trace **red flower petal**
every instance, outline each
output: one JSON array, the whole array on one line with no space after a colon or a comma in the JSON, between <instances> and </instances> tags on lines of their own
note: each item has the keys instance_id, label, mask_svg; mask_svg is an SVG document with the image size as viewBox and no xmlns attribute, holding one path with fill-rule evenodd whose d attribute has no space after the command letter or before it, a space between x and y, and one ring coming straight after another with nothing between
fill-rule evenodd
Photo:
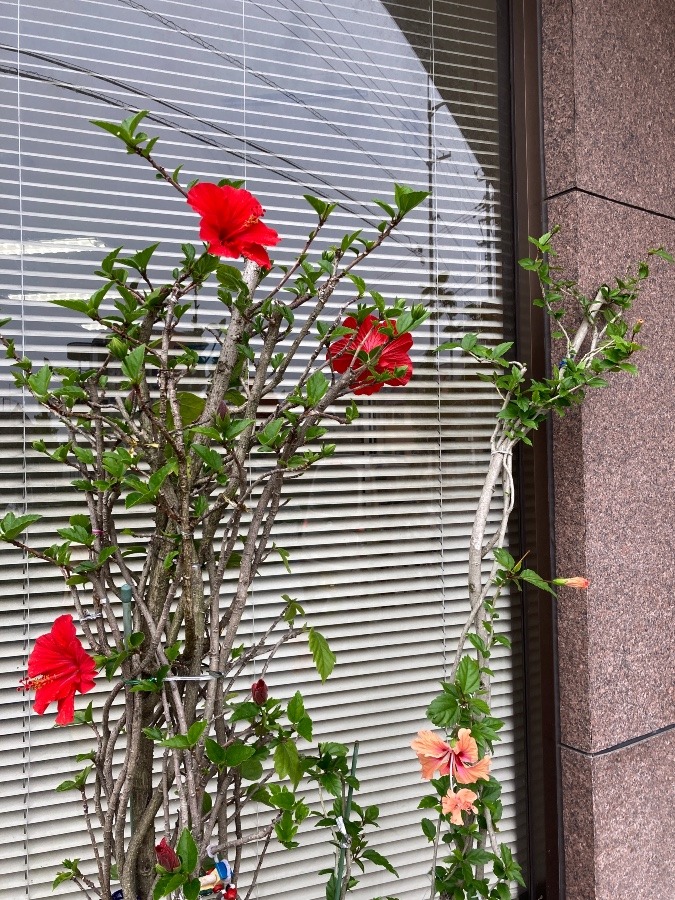
<instances>
[{"instance_id":1,"label":"red flower petal","mask_svg":"<svg viewBox=\"0 0 675 900\"><path fill-rule=\"evenodd\" d=\"M258 200L246 190L229 186L220 186L204 181L194 186L189 190L187 198L189 205L201 216L200 237L207 243L209 252L214 255L235 258L243 256L267 268L271 268L271 262L264 246L275 246L279 240L278 233L261 222L264 210Z\"/></svg>"},{"instance_id":2,"label":"red flower petal","mask_svg":"<svg viewBox=\"0 0 675 900\"><path fill-rule=\"evenodd\" d=\"M354 394L372 394L381 390L384 385L401 386L407 384L412 375L412 363L408 354L413 344L412 334L408 333L392 339L381 331L385 324L370 313L359 326L353 316L346 317L342 326L356 330L355 334L341 337L328 347L327 357L336 373L343 374L350 368L358 373L351 385L351 389ZM381 352L370 365L379 374L391 373L391 377L381 381L375 381L372 373L363 363L368 354L373 354L381 347ZM406 372L401 377L393 374L395 368L405 368Z\"/></svg>"},{"instance_id":3,"label":"red flower petal","mask_svg":"<svg viewBox=\"0 0 675 900\"><path fill-rule=\"evenodd\" d=\"M85 693L93 688L95 683L96 665L84 649L76 634L72 616L64 615L56 619L50 632L38 638L28 661L28 674L23 687L36 690L34 709L36 713L43 714L51 702L57 701L58 709L57 724L69 724L74 718L74 696L76 692Z\"/></svg>"}]
</instances>

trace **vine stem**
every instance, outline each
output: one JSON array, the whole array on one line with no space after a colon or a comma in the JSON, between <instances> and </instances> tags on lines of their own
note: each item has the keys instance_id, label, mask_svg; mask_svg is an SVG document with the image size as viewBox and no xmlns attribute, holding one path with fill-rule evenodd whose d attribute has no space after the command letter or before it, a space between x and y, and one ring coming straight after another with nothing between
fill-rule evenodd
<instances>
[{"instance_id":1,"label":"vine stem","mask_svg":"<svg viewBox=\"0 0 675 900\"><path fill-rule=\"evenodd\" d=\"M439 843L440 839L441 827L443 820L443 815L440 813L435 835L433 848L432 863L430 872L431 876L431 885L430 900L434 900L436 893L436 871Z\"/></svg>"}]
</instances>

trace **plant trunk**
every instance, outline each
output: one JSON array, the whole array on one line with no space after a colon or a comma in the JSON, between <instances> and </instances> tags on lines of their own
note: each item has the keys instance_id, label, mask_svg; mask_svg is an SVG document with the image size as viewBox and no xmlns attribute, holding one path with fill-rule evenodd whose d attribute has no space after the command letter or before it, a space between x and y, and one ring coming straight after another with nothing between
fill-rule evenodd
<instances>
[{"instance_id":1,"label":"plant trunk","mask_svg":"<svg viewBox=\"0 0 675 900\"><path fill-rule=\"evenodd\" d=\"M150 803L153 793L152 783L154 750L153 743L141 733L136 764L132 777L132 787L130 797L131 818L132 828L138 823ZM151 897L153 884L156 876L155 869L155 831L153 823L144 836L136 861L136 891L141 900ZM151 726L154 717L155 695L145 695L142 699L142 728ZM135 898L125 898L125 900L135 900Z\"/></svg>"}]
</instances>

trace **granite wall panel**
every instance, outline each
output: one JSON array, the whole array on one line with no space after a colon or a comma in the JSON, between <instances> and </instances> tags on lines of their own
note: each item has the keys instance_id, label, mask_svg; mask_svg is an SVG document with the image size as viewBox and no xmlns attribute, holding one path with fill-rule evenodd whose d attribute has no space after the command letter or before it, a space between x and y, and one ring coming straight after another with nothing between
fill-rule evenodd
<instances>
[{"instance_id":1,"label":"granite wall panel","mask_svg":"<svg viewBox=\"0 0 675 900\"><path fill-rule=\"evenodd\" d=\"M618 376L606 390L592 393L582 409L554 423L553 442L555 541L558 574L589 576L592 585L587 592L561 591L557 602L566 900L673 900L675 896L675 854L670 825L675 785L670 769L675 743L675 404L675 268L658 263L631 316L645 320L641 338L647 350L638 355L639 377ZM541 0L544 152L548 221L564 226L558 241L561 262L589 293L658 244L675 250L675 103L670 86L675 65L675 9L671 0Z\"/></svg>"},{"instance_id":2,"label":"granite wall panel","mask_svg":"<svg viewBox=\"0 0 675 900\"><path fill-rule=\"evenodd\" d=\"M675 447L675 341L672 336L675 308L675 268L657 260L652 263L653 275L636 306L632 317L645 319L641 339L646 349L635 358L641 374L614 376L608 389L592 392L582 408L554 424L554 453L557 573L590 577L592 587L586 592L561 590L558 606L562 742L585 751L598 751L671 724L675 708L673 664L675 656L675 455L668 448ZM563 226L558 243L561 262L578 277L583 288L590 291L660 244L675 247L675 222L574 191L549 202L549 219Z\"/></svg>"},{"instance_id":3,"label":"granite wall panel","mask_svg":"<svg viewBox=\"0 0 675 900\"><path fill-rule=\"evenodd\" d=\"M609 753L591 756L566 748L562 750L563 786L566 798L564 814L566 869L566 900L671 900L675 895L675 870L672 853L672 780L671 762L675 751L675 730L670 730Z\"/></svg>"},{"instance_id":4,"label":"granite wall panel","mask_svg":"<svg viewBox=\"0 0 675 900\"><path fill-rule=\"evenodd\" d=\"M675 106L672 102L672 73L675 69L675 20L672 0L586 0L574 3L570 0L542 0L542 36L544 127L548 196L573 187L675 217L675 193L673 189L673 147L675 143Z\"/></svg>"}]
</instances>

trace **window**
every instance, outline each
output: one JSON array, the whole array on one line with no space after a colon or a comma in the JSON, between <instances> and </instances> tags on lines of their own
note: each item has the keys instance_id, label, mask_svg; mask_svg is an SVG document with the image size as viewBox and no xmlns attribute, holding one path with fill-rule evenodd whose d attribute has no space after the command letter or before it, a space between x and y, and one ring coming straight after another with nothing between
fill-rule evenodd
<instances>
[{"instance_id":1,"label":"window","mask_svg":"<svg viewBox=\"0 0 675 900\"><path fill-rule=\"evenodd\" d=\"M319 684L304 646L286 646L270 682L281 697L301 688L315 718L315 737L361 742L359 773L364 802L380 803L382 827L372 844L392 858L402 877L394 884L379 872L362 878L362 898L385 892L416 899L427 884L428 857L416 807L424 788L409 745L437 688L464 615L467 536L485 465L494 404L490 391L458 356L435 357L430 350L448 336L474 330L499 343L511 334L509 222L498 84L496 0L412 0L406 4L373 0L226 0L197 6L182 0L42 0L4 1L1 82L3 105L2 315L11 315L17 343L28 355L85 364L99 353L96 334L82 329L74 315L47 302L57 296L88 296L97 285L92 273L106 248L163 242L157 259L168 268L180 241L198 240L196 216L88 120L123 118L126 110L149 109L148 129L161 136L156 153L170 165L185 161L184 179L242 178L267 207L267 221L284 235L275 258L282 263L298 249L314 218L301 196L306 191L339 202L329 239L373 221L372 198L390 196L394 180L432 190L432 197L373 261L368 277L388 297L403 295L432 304L434 313L415 343L415 375L408 387L363 399L361 419L338 435L338 455L295 484L292 499L279 518L276 541L290 551L293 571L286 575L281 564L268 568L256 587L246 628L259 634L286 592L297 597L338 654L338 667L325 687ZM30 698L15 692L31 645L71 603L58 575L3 545L0 620L2 665L0 898L51 898L51 883L63 857L86 857L87 843L76 802L52 789L73 772L73 754L90 749L86 734L51 728L53 718L30 716ZM32 451L31 442L55 426L11 387L8 366L0 366L0 511L29 509L46 517L32 540L49 543L75 506L67 488L70 478ZM513 799L523 793L520 634L518 606L506 598L501 621L514 642L513 656L496 659L495 712L507 721L495 766L505 786L504 834L523 862L524 813ZM258 895L321 898L324 890L314 872L326 864L328 849L309 828L297 852L275 851ZM204 313L219 321L218 304L206 302Z\"/></svg>"}]
</instances>

